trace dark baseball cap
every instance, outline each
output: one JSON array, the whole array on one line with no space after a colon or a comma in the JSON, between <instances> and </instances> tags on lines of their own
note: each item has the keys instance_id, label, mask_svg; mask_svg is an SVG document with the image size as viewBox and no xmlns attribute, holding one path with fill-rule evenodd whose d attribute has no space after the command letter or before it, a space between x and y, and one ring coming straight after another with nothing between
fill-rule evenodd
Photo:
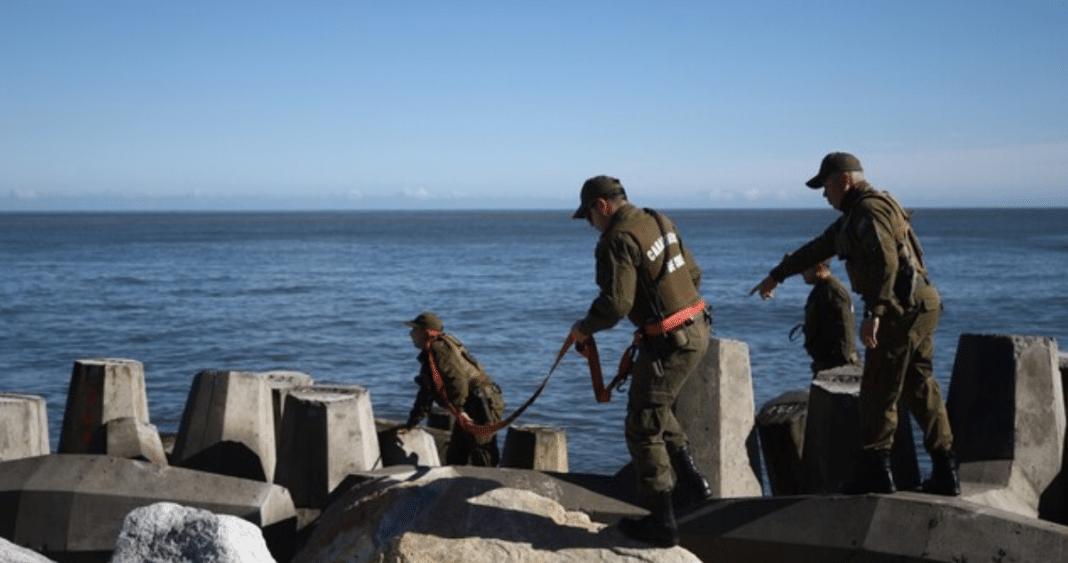
<instances>
[{"instance_id":1,"label":"dark baseball cap","mask_svg":"<svg viewBox=\"0 0 1068 563\"><path fill-rule=\"evenodd\" d=\"M590 204L599 198L611 198L620 195L626 195L623 187L618 179L610 176L600 175L586 180L582 187L580 197L580 205L573 215L573 219L584 219L588 216Z\"/></svg>"},{"instance_id":2,"label":"dark baseball cap","mask_svg":"<svg viewBox=\"0 0 1068 563\"><path fill-rule=\"evenodd\" d=\"M440 332L443 330L443 325L441 319L433 312L428 311L420 314L412 320L404 322L408 327L419 328Z\"/></svg>"},{"instance_id":3,"label":"dark baseball cap","mask_svg":"<svg viewBox=\"0 0 1068 563\"><path fill-rule=\"evenodd\" d=\"M836 173L851 171L864 171L858 159L854 155L843 152L832 152L825 156L821 163L818 174L805 184L809 187L815 189L823 187L829 175Z\"/></svg>"}]
</instances>

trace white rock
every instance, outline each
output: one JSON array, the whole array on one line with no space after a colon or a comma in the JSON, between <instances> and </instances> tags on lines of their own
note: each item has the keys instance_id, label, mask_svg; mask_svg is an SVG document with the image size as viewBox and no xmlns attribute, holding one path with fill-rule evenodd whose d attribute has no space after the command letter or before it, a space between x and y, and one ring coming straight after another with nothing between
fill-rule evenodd
<instances>
[{"instance_id":1,"label":"white rock","mask_svg":"<svg viewBox=\"0 0 1068 563\"><path fill-rule=\"evenodd\" d=\"M13 543L4 538L0 537L0 560L4 563L54 563L54 561L36 552Z\"/></svg>"},{"instance_id":2,"label":"white rock","mask_svg":"<svg viewBox=\"0 0 1068 563\"><path fill-rule=\"evenodd\" d=\"M267 547L261 531L255 524L234 516L217 515L208 511L164 502L136 509L126 516L110 563L276 563Z\"/></svg>"},{"instance_id":3,"label":"white rock","mask_svg":"<svg viewBox=\"0 0 1068 563\"><path fill-rule=\"evenodd\" d=\"M557 502L529 491L502 487L488 480L450 476L449 468L431 469L424 477L409 482L380 484L378 490L365 490L363 496L346 496L330 507L322 516L316 529L305 548L296 556L293 563L320 563L326 561L404 563L520 563L701 563L698 558L683 548L657 549L626 538L616 528L592 521L585 513L567 511Z\"/></svg>"}]
</instances>

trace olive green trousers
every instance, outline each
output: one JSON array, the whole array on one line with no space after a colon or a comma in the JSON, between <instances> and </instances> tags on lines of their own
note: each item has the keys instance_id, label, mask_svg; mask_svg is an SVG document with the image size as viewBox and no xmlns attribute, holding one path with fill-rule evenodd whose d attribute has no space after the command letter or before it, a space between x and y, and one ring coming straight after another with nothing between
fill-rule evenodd
<instances>
[{"instance_id":1,"label":"olive green trousers","mask_svg":"<svg viewBox=\"0 0 1068 563\"><path fill-rule=\"evenodd\" d=\"M674 481L670 453L688 445L688 439L675 415L674 409L678 393L706 352L709 342L709 326L700 315L694 324L677 329L684 336L685 344L672 343L660 359L663 375L658 377L653 365L654 352L646 346L642 347L633 368L629 392L625 428L626 443L636 470L640 491L646 495L673 490Z\"/></svg>"},{"instance_id":2,"label":"olive green trousers","mask_svg":"<svg viewBox=\"0 0 1068 563\"><path fill-rule=\"evenodd\" d=\"M880 319L876 349L867 349L859 396L862 450L885 451L891 448L898 423L898 403L902 397L923 432L924 445L928 452L948 452L952 450L953 436L940 388L933 376L933 336L939 321L941 304L934 286L927 286L921 290L923 294L919 310L910 314L901 314L888 310L886 315Z\"/></svg>"}]
</instances>

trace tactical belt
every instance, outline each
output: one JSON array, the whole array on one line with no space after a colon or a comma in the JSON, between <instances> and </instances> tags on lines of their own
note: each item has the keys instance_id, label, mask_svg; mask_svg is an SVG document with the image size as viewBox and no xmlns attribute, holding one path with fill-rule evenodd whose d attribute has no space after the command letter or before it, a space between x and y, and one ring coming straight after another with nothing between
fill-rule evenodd
<instances>
[{"instance_id":1,"label":"tactical belt","mask_svg":"<svg viewBox=\"0 0 1068 563\"><path fill-rule=\"evenodd\" d=\"M536 399L545 388L552 374L551 370L534 394L510 416L496 423L490 424L476 424L458 408L450 402L444 391L444 383L430 348L432 343L442 332L427 330L429 337L425 346L433 382L438 396L455 418L457 422L464 431L476 436L488 436L513 423Z\"/></svg>"}]
</instances>

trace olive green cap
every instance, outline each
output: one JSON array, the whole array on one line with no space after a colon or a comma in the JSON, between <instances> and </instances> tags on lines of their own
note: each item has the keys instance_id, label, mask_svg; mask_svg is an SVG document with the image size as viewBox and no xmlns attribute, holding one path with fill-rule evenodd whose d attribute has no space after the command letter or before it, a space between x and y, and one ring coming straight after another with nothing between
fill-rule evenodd
<instances>
[{"instance_id":1,"label":"olive green cap","mask_svg":"<svg viewBox=\"0 0 1068 563\"><path fill-rule=\"evenodd\" d=\"M582 187L580 195L580 205L573 215L573 219L586 219L589 212L589 207L597 198L611 198L620 195L626 195L623 187L618 179L610 176L600 175L586 180Z\"/></svg>"},{"instance_id":2,"label":"olive green cap","mask_svg":"<svg viewBox=\"0 0 1068 563\"><path fill-rule=\"evenodd\" d=\"M821 163L818 174L808 181L806 185L811 188L815 189L823 187L828 176L835 173L854 171L864 171L858 159L854 155L843 152L832 152L825 156Z\"/></svg>"},{"instance_id":3,"label":"olive green cap","mask_svg":"<svg viewBox=\"0 0 1068 563\"><path fill-rule=\"evenodd\" d=\"M420 314L411 321L405 321L405 324L410 327L440 332L443 330L443 325L441 319L433 312L428 311Z\"/></svg>"}]
</instances>

